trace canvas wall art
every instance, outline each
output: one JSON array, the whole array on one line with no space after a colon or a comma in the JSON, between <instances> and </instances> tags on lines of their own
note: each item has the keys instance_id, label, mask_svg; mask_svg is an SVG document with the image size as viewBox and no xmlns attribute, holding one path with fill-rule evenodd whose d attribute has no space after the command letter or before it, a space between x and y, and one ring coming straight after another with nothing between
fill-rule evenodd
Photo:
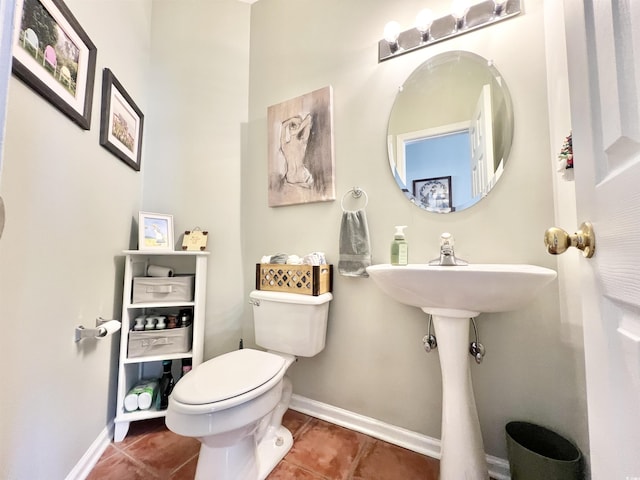
<instances>
[{"instance_id":1,"label":"canvas wall art","mask_svg":"<svg viewBox=\"0 0 640 480\"><path fill-rule=\"evenodd\" d=\"M267 117L268 121L268 204L272 207L335 200L333 119L332 108L332 87L328 86L290 100L268 107Z\"/></svg>"}]
</instances>

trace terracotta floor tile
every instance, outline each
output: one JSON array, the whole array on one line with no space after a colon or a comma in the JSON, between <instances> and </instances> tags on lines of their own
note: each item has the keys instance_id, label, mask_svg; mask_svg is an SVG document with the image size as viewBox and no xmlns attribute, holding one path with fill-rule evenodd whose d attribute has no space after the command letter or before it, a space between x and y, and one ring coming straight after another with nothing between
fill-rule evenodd
<instances>
[{"instance_id":1,"label":"terracotta floor tile","mask_svg":"<svg viewBox=\"0 0 640 480\"><path fill-rule=\"evenodd\" d=\"M122 441L114 444L116 447L121 449L126 447L152 433L164 430L166 429L164 418L160 417L160 418L131 422L126 436Z\"/></svg>"},{"instance_id":2,"label":"terracotta floor tile","mask_svg":"<svg viewBox=\"0 0 640 480\"><path fill-rule=\"evenodd\" d=\"M93 469L86 480L156 480L160 478L150 471L141 463L132 459L122 452L118 451L116 453L104 459L101 459Z\"/></svg>"},{"instance_id":3,"label":"terracotta floor tile","mask_svg":"<svg viewBox=\"0 0 640 480\"><path fill-rule=\"evenodd\" d=\"M368 436L323 421L314 419L304 431L300 434L286 458L288 462L303 467L307 470L334 480L346 480L354 467L354 463L364 446L371 441Z\"/></svg>"},{"instance_id":4,"label":"terracotta floor tile","mask_svg":"<svg viewBox=\"0 0 640 480\"><path fill-rule=\"evenodd\" d=\"M100 461L110 457L112 455L116 454L121 451L112 444L109 444L103 453L100 459Z\"/></svg>"},{"instance_id":5,"label":"terracotta floor tile","mask_svg":"<svg viewBox=\"0 0 640 480\"><path fill-rule=\"evenodd\" d=\"M288 429L292 434L295 439L297 436L300 431L307 423L311 421L311 417L302 413L292 410L287 410L284 415L282 423L284 427Z\"/></svg>"},{"instance_id":6,"label":"terracotta floor tile","mask_svg":"<svg viewBox=\"0 0 640 480\"><path fill-rule=\"evenodd\" d=\"M194 480L196 470L198 457L195 456L185 464L172 473L170 477L169 476L170 480Z\"/></svg>"},{"instance_id":7,"label":"terracotta floor tile","mask_svg":"<svg viewBox=\"0 0 640 480\"><path fill-rule=\"evenodd\" d=\"M294 445L283 461L272 471L266 480L437 480L439 461L424 456L289 409L284 415L283 423L294 435ZM123 442L110 444L86 480L194 480L200 443L196 439L177 435L167 429L162 418L150 420L133 422Z\"/></svg>"},{"instance_id":8,"label":"terracotta floor tile","mask_svg":"<svg viewBox=\"0 0 640 480\"><path fill-rule=\"evenodd\" d=\"M353 480L437 480L439 471L439 461L417 453L385 442L375 441L371 448L367 449L360 459L353 475Z\"/></svg>"},{"instance_id":9,"label":"terracotta floor tile","mask_svg":"<svg viewBox=\"0 0 640 480\"><path fill-rule=\"evenodd\" d=\"M325 477L310 472L283 459L267 477L266 480L325 480Z\"/></svg>"},{"instance_id":10,"label":"terracotta floor tile","mask_svg":"<svg viewBox=\"0 0 640 480\"><path fill-rule=\"evenodd\" d=\"M198 453L200 448L200 443L197 439L176 434L166 429L165 429L146 436L126 447L123 451L132 458L141 459L155 472L164 478L166 478L175 470L184 464Z\"/></svg>"}]
</instances>

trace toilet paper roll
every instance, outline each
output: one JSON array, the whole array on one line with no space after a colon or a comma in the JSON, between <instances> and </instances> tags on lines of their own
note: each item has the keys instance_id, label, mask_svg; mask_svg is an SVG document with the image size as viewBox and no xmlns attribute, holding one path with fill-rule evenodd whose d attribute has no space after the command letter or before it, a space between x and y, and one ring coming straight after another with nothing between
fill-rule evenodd
<instances>
[{"instance_id":1,"label":"toilet paper roll","mask_svg":"<svg viewBox=\"0 0 640 480\"><path fill-rule=\"evenodd\" d=\"M140 410L147 410L151 408L153 397L153 392L145 391L138 395L138 406Z\"/></svg>"},{"instance_id":2,"label":"toilet paper roll","mask_svg":"<svg viewBox=\"0 0 640 480\"><path fill-rule=\"evenodd\" d=\"M99 327L99 331L98 338L103 338L111 335L116 332L120 330L121 326L121 322L117 320L110 320L101 324Z\"/></svg>"},{"instance_id":3,"label":"toilet paper roll","mask_svg":"<svg viewBox=\"0 0 640 480\"><path fill-rule=\"evenodd\" d=\"M174 273L172 268L154 265L149 265L147 269L147 275L151 277L173 277Z\"/></svg>"},{"instance_id":4,"label":"toilet paper roll","mask_svg":"<svg viewBox=\"0 0 640 480\"><path fill-rule=\"evenodd\" d=\"M124 409L128 412L138 410L139 406L138 401L138 394L132 393L130 393L125 396L124 403Z\"/></svg>"}]
</instances>

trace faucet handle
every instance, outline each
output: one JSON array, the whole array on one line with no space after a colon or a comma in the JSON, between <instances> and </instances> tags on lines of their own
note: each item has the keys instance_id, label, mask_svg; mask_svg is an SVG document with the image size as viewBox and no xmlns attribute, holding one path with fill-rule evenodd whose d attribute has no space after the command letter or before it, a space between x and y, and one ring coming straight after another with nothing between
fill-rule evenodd
<instances>
[{"instance_id":1,"label":"faucet handle","mask_svg":"<svg viewBox=\"0 0 640 480\"><path fill-rule=\"evenodd\" d=\"M454 240L452 235L447 232L443 232L440 237L440 248L441 252L445 252L449 254L453 254L454 248Z\"/></svg>"}]
</instances>

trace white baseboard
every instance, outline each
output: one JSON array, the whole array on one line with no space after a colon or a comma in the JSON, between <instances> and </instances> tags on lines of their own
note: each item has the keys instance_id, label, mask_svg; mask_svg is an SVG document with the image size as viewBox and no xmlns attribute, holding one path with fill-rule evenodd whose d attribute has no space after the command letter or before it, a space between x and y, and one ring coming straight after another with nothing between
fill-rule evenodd
<instances>
[{"instance_id":1,"label":"white baseboard","mask_svg":"<svg viewBox=\"0 0 640 480\"><path fill-rule=\"evenodd\" d=\"M85 480L111 442L113 435L113 431L114 425L112 420L103 430L94 441L77 464L67 476L65 480Z\"/></svg>"},{"instance_id":2,"label":"white baseboard","mask_svg":"<svg viewBox=\"0 0 640 480\"><path fill-rule=\"evenodd\" d=\"M440 459L440 440L368 417L298 395L293 393L290 405L291 409L367 435L384 441L433 458ZM508 461L490 455L486 455L490 476L497 480L510 480L509 466Z\"/></svg>"}]
</instances>

